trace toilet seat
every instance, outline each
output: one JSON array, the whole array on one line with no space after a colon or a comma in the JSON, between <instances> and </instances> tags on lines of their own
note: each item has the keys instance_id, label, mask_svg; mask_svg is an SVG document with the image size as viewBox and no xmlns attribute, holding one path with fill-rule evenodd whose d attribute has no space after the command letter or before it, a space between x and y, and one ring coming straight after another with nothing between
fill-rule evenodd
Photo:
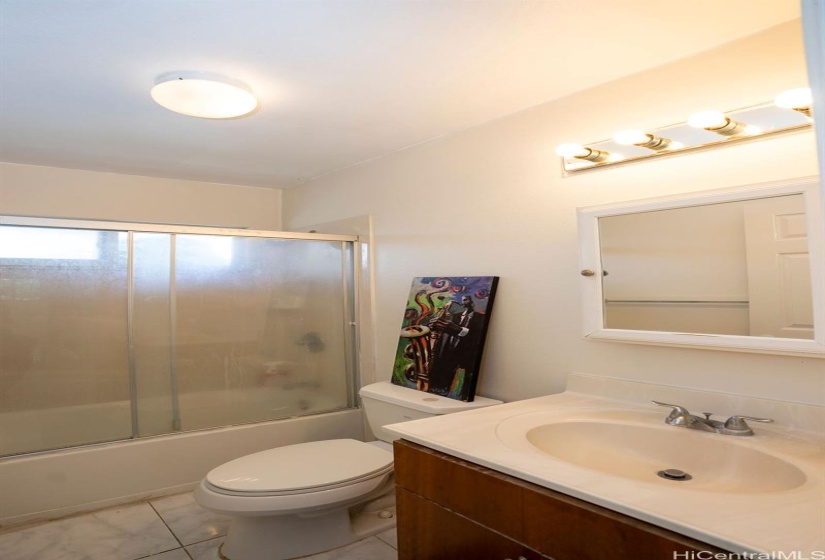
<instances>
[{"instance_id":1,"label":"toilet seat","mask_svg":"<svg viewBox=\"0 0 825 560\"><path fill-rule=\"evenodd\" d=\"M274 496L300 494L349 486L384 475L392 471L392 453L373 445L350 439L338 439L295 444L248 455L222 465L209 472L205 479L207 487L218 493L229 495L252 496Z\"/></svg>"},{"instance_id":2,"label":"toilet seat","mask_svg":"<svg viewBox=\"0 0 825 560\"><path fill-rule=\"evenodd\" d=\"M393 468L393 453L381 447L354 440L340 439L291 445L246 456L216 468L209 473L196 490L197 499L204 506L215 511L238 515L261 515L265 513L309 510L357 501L373 492L381 490L389 481Z\"/></svg>"}]
</instances>

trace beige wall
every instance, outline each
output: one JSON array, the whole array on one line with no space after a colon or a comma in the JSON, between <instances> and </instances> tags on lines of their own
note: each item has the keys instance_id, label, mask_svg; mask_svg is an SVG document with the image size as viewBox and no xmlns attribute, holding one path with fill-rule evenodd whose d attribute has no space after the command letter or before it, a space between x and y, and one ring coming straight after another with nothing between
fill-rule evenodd
<instances>
[{"instance_id":1,"label":"beige wall","mask_svg":"<svg viewBox=\"0 0 825 560\"><path fill-rule=\"evenodd\" d=\"M370 213L374 223L377 377L388 380L407 293L412 277L430 275L497 275L501 277L478 393L511 400L561 391L568 371L609 375L629 379L825 405L825 360L587 341L581 338L576 207L814 175L818 173L814 135L808 132L610 168L563 178L553 147L564 142L598 142L624 127L654 128L684 121L691 112L712 107L728 110L766 102L782 90L802 86L806 81L799 22L792 22L697 56L635 75L318 179L300 188L284 191L284 219L287 229Z\"/></svg>"},{"instance_id":2,"label":"beige wall","mask_svg":"<svg viewBox=\"0 0 825 560\"><path fill-rule=\"evenodd\" d=\"M4 163L0 163L0 214L12 215L217 226L272 230L281 230L281 190L180 180Z\"/></svg>"}]
</instances>

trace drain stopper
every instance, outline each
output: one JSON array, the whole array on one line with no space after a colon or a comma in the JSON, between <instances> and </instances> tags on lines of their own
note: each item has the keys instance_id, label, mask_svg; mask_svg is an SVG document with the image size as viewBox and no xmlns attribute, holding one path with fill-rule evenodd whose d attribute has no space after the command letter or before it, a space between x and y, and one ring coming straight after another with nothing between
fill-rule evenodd
<instances>
[{"instance_id":1,"label":"drain stopper","mask_svg":"<svg viewBox=\"0 0 825 560\"><path fill-rule=\"evenodd\" d=\"M676 479L682 479L686 477L686 473L684 471L677 469L667 469L662 472L666 477Z\"/></svg>"},{"instance_id":2,"label":"drain stopper","mask_svg":"<svg viewBox=\"0 0 825 560\"><path fill-rule=\"evenodd\" d=\"M689 480L693 477L687 473L679 469L675 469L671 468L660 471L657 473L660 477L665 478L671 480Z\"/></svg>"}]
</instances>

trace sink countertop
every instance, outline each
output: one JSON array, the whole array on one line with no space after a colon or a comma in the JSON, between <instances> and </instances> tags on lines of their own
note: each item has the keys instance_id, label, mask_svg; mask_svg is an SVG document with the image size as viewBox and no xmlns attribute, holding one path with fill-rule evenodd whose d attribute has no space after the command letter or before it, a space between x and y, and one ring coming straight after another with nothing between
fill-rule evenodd
<instances>
[{"instance_id":1,"label":"sink countertop","mask_svg":"<svg viewBox=\"0 0 825 560\"><path fill-rule=\"evenodd\" d=\"M729 436L664 425L668 410L664 408L568 391L562 393L465 412L390 425L385 429L399 437L565 494L570 495L733 552L761 553L796 552L799 559L825 549L825 442L820 435L769 424L752 424L755 435L746 437ZM751 448L784 460L805 472L806 482L789 490L749 493L694 490L686 483L654 478L648 481L634 480L575 465L538 450L523 435L514 437L514 433L547 423L596 418L600 421L627 422L673 431L676 438L682 432L690 432L696 437L716 438L730 444Z\"/></svg>"}]
</instances>

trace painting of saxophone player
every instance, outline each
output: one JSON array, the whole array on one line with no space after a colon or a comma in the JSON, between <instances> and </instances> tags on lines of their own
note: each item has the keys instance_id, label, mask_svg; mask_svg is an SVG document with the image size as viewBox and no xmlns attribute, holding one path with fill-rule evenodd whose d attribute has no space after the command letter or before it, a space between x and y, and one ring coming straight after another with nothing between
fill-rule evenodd
<instances>
[{"instance_id":1,"label":"painting of saxophone player","mask_svg":"<svg viewBox=\"0 0 825 560\"><path fill-rule=\"evenodd\" d=\"M421 277L413 279L405 311L393 369L392 383L463 401L473 401L475 393L486 335L493 306L498 276L479 277Z\"/></svg>"}]
</instances>

